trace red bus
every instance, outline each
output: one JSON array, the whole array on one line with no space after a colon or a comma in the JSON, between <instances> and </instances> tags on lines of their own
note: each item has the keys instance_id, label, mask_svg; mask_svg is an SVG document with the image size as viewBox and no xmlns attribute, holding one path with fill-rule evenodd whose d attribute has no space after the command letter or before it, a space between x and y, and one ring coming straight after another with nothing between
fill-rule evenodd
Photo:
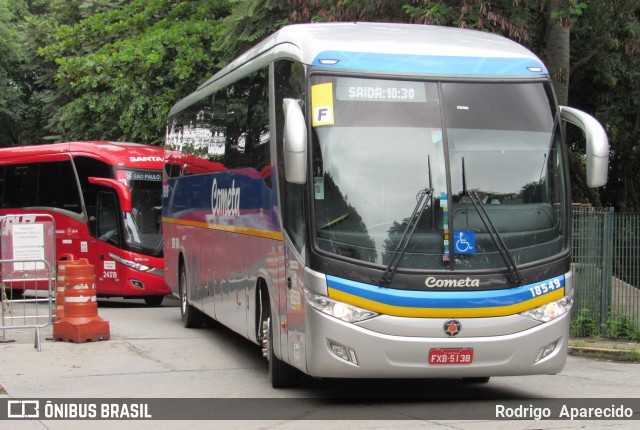
<instances>
[{"instance_id":1,"label":"red bus","mask_svg":"<svg viewBox=\"0 0 640 430\"><path fill-rule=\"evenodd\" d=\"M53 216L56 227L56 257L57 261L85 258L95 266L98 297L142 298L150 306L159 306L169 290L164 280L163 255L161 228L161 200L163 157L162 148L142 144L96 141L88 141L0 148L0 216L10 215L47 214ZM5 286L10 288L13 298L22 295L25 288L24 283L12 285L4 279ZM44 288L40 284L33 288Z\"/></svg>"}]
</instances>

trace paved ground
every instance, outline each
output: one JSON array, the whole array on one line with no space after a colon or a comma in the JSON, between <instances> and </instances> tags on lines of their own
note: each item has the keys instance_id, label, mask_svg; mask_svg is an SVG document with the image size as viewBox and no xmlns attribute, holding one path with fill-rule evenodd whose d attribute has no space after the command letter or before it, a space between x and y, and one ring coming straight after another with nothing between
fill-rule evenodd
<instances>
[{"instance_id":1,"label":"paved ground","mask_svg":"<svg viewBox=\"0 0 640 430\"><path fill-rule=\"evenodd\" d=\"M317 414L336 409L336 403L318 404L316 397L381 393L387 400L367 406L366 412L402 413L412 417L453 407L462 414L476 402L487 403L487 399L507 399L528 404L532 398L547 399L557 404L570 398L602 397L613 403L637 401L637 364L603 362L598 360L620 360L620 352L637 359L638 344L589 339L573 339L570 353L575 355L589 350L596 352L593 359L570 358L564 371L558 375L495 378L488 384L465 385L457 381L368 382L355 384L329 381L312 386L283 390L272 390L267 375L267 363L260 356L258 347L220 327L192 330L182 328L177 301L168 299L161 308L148 308L141 303L111 300L100 303L100 315L111 323L111 341L80 344L53 341L51 324L41 330L42 352L34 351L35 330L13 330L5 333L8 344L0 344L0 385L4 385L9 394L0 394L0 404L3 399L64 398L97 399L124 398L166 398L170 400L196 398L273 399L281 409L290 408L295 401L313 398L312 405L299 408L302 417L312 417L304 421L280 419L268 421L191 421L187 422L155 421L152 426L157 430L181 427L235 429L291 429L350 428L384 430L429 428L469 430L496 429L546 429L587 427L591 429L634 428L633 421L589 422L550 421L540 422L520 422L470 421L461 417L454 421L413 420L381 421L372 416L363 421L336 421L310 420ZM63 430L87 428L87 422L44 420L13 422L6 428ZM123 429L123 422L91 422L90 428ZM413 392L430 398L426 401L398 404L396 398L410 397ZM126 428L148 428L150 423L126 422Z\"/></svg>"},{"instance_id":2,"label":"paved ground","mask_svg":"<svg viewBox=\"0 0 640 430\"><path fill-rule=\"evenodd\" d=\"M640 362L640 342L624 340L613 340L601 338L572 338L569 343L569 355L586 357L601 360L636 362ZM22 330L0 330L0 344L6 341L11 342L25 342L32 341L35 345L36 337L36 329L28 330L20 329ZM52 329L52 325L50 324L40 330L40 334L41 344L48 339L53 339ZM178 306L177 301L171 297L167 297L164 302L164 306ZM39 315L46 315L47 311L46 307L47 303L40 303L40 308ZM46 318L43 317L36 320L32 320L33 324L42 325L46 324ZM23 310L19 308L17 311L18 315Z\"/></svg>"}]
</instances>

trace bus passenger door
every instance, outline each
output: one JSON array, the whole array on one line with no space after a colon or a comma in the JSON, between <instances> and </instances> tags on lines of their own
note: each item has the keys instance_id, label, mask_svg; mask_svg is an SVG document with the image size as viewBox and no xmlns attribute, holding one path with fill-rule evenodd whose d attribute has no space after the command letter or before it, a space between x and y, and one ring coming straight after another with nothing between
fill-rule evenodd
<instances>
[{"instance_id":1,"label":"bus passenger door","mask_svg":"<svg viewBox=\"0 0 640 430\"><path fill-rule=\"evenodd\" d=\"M118 294L122 293L121 283L127 281L122 278L121 270L118 268L119 264L108 254L111 252L116 252L123 247L123 234L119 216L119 207L116 194L112 191L100 191L97 195L96 218L95 223L97 242L97 258L92 261L95 261L96 283L100 285L99 294Z\"/></svg>"},{"instance_id":2,"label":"bus passenger door","mask_svg":"<svg viewBox=\"0 0 640 430\"><path fill-rule=\"evenodd\" d=\"M305 319L303 305L304 307L304 259L293 246L286 246L286 274L285 278L286 290L286 335L283 334L281 345L283 349L283 358L286 358L286 351L288 351L289 357L289 363L298 368L306 370L305 347Z\"/></svg>"}]
</instances>

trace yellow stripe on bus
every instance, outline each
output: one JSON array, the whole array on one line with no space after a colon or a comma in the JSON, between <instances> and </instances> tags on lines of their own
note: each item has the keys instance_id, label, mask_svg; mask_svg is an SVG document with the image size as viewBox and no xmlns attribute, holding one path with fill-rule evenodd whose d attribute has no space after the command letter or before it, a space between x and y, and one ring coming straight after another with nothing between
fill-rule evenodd
<instances>
[{"instance_id":1,"label":"yellow stripe on bus","mask_svg":"<svg viewBox=\"0 0 640 430\"><path fill-rule=\"evenodd\" d=\"M182 220L163 217L162 221L171 224L189 226L229 232L252 236L284 241L284 237L282 232L273 231L250 228L246 227L225 225L194 221Z\"/></svg>"},{"instance_id":2,"label":"yellow stripe on bus","mask_svg":"<svg viewBox=\"0 0 640 430\"><path fill-rule=\"evenodd\" d=\"M417 308L389 305L360 297L330 288L328 290L330 298L365 309L387 315L403 317L427 317L458 318L467 317L471 318L476 317L495 317L511 315L535 308L559 299L565 295L564 288L554 291L545 295L512 305L495 307L469 308Z\"/></svg>"}]
</instances>

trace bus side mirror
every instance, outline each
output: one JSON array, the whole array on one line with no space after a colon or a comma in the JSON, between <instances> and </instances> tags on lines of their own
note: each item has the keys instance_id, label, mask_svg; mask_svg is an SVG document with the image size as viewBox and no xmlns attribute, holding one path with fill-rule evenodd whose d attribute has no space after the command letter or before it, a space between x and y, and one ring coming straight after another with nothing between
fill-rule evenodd
<instances>
[{"instance_id":1,"label":"bus side mirror","mask_svg":"<svg viewBox=\"0 0 640 430\"><path fill-rule=\"evenodd\" d=\"M94 177L89 177L88 181L93 184L102 186L113 189L116 193L120 202L121 211L129 213L132 211L132 204L131 193L128 187L121 182L115 179Z\"/></svg>"},{"instance_id":2,"label":"bus side mirror","mask_svg":"<svg viewBox=\"0 0 640 430\"><path fill-rule=\"evenodd\" d=\"M576 126L582 130L586 140L587 181L589 187L593 188L606 185L607 180L609 152L609 148L608 139L605 131L601 124L592 116L579 110L570 107L560 106L560 113L563 120Z\"/></svg>"},{"instance_id":3,"label":"bus side mirror","mask_svg":"<svg viewBox=\"0 0 640 430\"><path fill-rule=\"evenodd\" d=\"M283 106L285 121L283 134L285 174L286 180L291 183L302 184L306 183L307 149L307 132L304 115L297 99L284 98L283 101Z\"/></svg>"}]
</instances>

